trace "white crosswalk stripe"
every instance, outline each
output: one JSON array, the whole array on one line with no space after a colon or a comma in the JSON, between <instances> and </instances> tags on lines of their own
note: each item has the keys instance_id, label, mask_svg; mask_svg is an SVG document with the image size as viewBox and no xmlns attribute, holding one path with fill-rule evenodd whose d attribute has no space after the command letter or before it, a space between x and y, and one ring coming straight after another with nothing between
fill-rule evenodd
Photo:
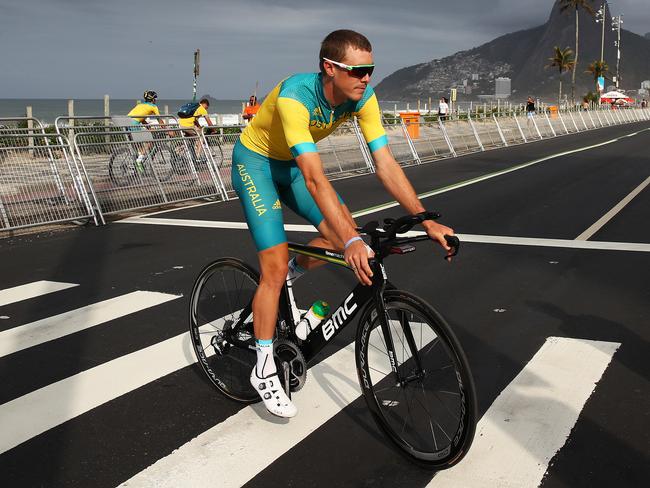
<instances>
[{"instance_id":1,"label":"white crosswalk stripe","mask_svg":"<svg viewBox=\"0 0 650 488\"><path fill-rule=\"evenodd\" d=\"M78 284L57 282L42 280L6 289L0 291L0 306L2 306L59 291L78 286Z\"/></svg>"},{"instance_id":2,"label":"white crosswalk stripe","mask_svg":"<svg viewBox=\"0 0 650 488\"><path fill-rule=\"evenodd\" d=\"M537 354L495 401L479 423L475 442L467 457L456 468L437 474L429 486L443 487L502 486L534 487L539 485L551 458L563 446L585 403L593 391L620 344L550 337ZM248 482L317 430L359 397L360 393L355 367L354 344L349 344L310 369L306 386L293 397L301 413L292 420L279 420L266 412L261 404L246 407L189 441L123 483L122 487L240 486ZM27 441L108 402L195 363L189 334L183 333L176 336L62 379L0 405L0 453L5 453ZM0 333L0 357L113 320L173 300L179 296L156 292L136 291L8 330ZM380 355L370 348L370 362L379 363ZM435 338L424 336L423 346ZM373 372L373 382L379 381L378 373ZM383 369L390 371L388 359Z\"/></svg>"},{"instance_id":3,"label":"white crosswalk stripe","mask_svg":"<svg viewBox=\"0 0 650 488\"><path fill-rule=\"evenodd\" d=\"M462 487L467 488L498 487L535 488L539 485L551 459L565 443L581 411L620 345L619 343L550 337L515 379L501 393L477 425L475 440L467 456L460 464L435 476L429 487L443 488Z\"/></svg>"},{"instance_id":4,"label":"white crosswalk stripe","mask_svg":"<svg viewBox=\"0 0 650 488\"><path fill-rule=\"evenodd\" d=\"M122 485L126 487L145 487L210 486L214 484L225 488L241 486L359 397L360 393L355 367L354 342L310 369L304 388L293 398L301 414L290 420L278 420L260 404L247 408L199 436ZM390 364L377 349L369 348L369 364L383 365L383 371L390 371ZM436 337L428 328L420 342L422 348ZM373 373L373 382L379 382L378 373Z\"/></svg>"},{"instance_id":5,"label":"white crosswalk stripe","mask_svg":"<svg viewBox=\"0 0 650 488\"><path fill-rule=\"evenodd\" d=\"M145 291L136 291L131 293L89 305L81 308L10 329L0 333L0 357L80 331L145 309L180 297L179 296L162 293Z\"/></svg>"}]
</instances>

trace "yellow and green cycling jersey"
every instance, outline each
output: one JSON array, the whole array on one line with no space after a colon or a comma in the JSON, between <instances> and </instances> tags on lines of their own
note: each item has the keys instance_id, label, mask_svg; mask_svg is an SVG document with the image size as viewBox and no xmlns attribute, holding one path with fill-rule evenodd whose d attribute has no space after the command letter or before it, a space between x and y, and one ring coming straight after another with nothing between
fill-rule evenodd
<instances>
[{"instance_id":1,"label":"yellow and green cycling jersey","mask_svg":"<svg viewBox=\"0 0 650 488\"><path fill-rule=\"evenodd\" d=\"M322 77L320 73L295 74L280 82L265 99L255 117L241 135L241 143L251 151L276 160L289 161L304 153L317 151L316 143L330 134L342 123L353 116L357 117L362 133L372 153L388 143L385 131L381 123L381 115L377 99L373 89L368 85L360 101L349 100L336 107L331 107L323 93Z\"/></svg>"},{"instance_id":2,"label":"yellow and green cycling jersey","mask_svg":"<svg viewBox=\"0 0 650 488\"><path fill-rule=\"evenodd\" d=\"M159 114L160 116L158 107L154 104L149 102L144 102L136 105L128 114L129 117L133 117L134 123L143 123L148 116L154 115L158 116Z\"/></svg>"},{"instance_id":3,"label":"yellow and green cycling jersey","mask_svg":"<svg viewBox=\"0 0 650 488\"><path fill-rule=\"evenodd\" d=\"M205 116L209 115L206 109L203 105L199 104L198 108L195 111L192 117L183 118L179 118L179 126L186 128L193 128L195 125L197 117Z\"/></svg>"}]
</instances>

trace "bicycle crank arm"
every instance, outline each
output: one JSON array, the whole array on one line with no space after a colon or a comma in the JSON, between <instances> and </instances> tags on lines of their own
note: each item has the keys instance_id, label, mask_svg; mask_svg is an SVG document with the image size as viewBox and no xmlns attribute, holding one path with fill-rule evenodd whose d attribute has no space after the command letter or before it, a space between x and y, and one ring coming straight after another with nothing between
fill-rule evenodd
<instances>
[{"instance_id":1,"label":"bicycle crank arm","mask_svg":"<svg viewBox=\"0 0 650 488\"><path fill-rule=\"evenodd\" d=\"M288 362L284 361L283 360L282 364L284 379L284 384L285 392L287 395L290 400L291 398L290 377L290 366Z\"/></svg>"}]
</instances>

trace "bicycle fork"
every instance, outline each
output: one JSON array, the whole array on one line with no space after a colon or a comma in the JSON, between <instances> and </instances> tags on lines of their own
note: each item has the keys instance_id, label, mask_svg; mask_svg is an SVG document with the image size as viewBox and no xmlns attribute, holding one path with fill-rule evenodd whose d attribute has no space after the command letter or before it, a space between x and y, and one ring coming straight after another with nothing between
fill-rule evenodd
<instances>
[{"instance_id":1,"label":"bicycle fork","mask_svg":"<svg viewBox=\"0 0 650 488\"><path fill-rule=\"evenodd\" d=\"M378 317L380 321L380 326L383 334L391 368L396 378L396 386L404 386L412 381L422 379L424 372L420 359L418 349L405 313L399 311L399 323L412 357L415 363L415 369L413 373L404 378L399 372L393 336L390 325L390 320L385 304L383 295L387 279L383 265L380 262L378 267L382 274L383 280L376 290L375 301L378 311ZM405 357L404 362L407 362Z\"/></svg>"}]
</instances>

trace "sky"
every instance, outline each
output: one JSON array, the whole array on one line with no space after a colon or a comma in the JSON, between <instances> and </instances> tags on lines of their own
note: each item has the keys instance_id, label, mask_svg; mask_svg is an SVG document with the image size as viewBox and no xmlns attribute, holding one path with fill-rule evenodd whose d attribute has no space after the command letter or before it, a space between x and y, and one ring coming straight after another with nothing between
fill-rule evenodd
<instances>
[{"instance_id":1,"label":"sky","mask_svg":"<svg viewBox=\"0 0 650 488\"><path fill-rule=\"evenodd\" d=\"M0 0L0 98L101 98L105 93L114 98L138 98L145 89L153 89L164 99L191 97L193 51L201 48L201 69L197 94L209 94L218 99L242 99L248 97L259 80L259 94L265 94L281 79L293 73L316 71L320 41L332 30L347 28L364 33L372 43L376 69L371 83L376 85L381 79L400 68L442 57L477 46L504 34L540 25L547 21L553 0L267 0ZM650 30L650 0L617 0L609 3L614 15L623 14L624 28L642 35Z\"/></svg>"}]
</instances>

